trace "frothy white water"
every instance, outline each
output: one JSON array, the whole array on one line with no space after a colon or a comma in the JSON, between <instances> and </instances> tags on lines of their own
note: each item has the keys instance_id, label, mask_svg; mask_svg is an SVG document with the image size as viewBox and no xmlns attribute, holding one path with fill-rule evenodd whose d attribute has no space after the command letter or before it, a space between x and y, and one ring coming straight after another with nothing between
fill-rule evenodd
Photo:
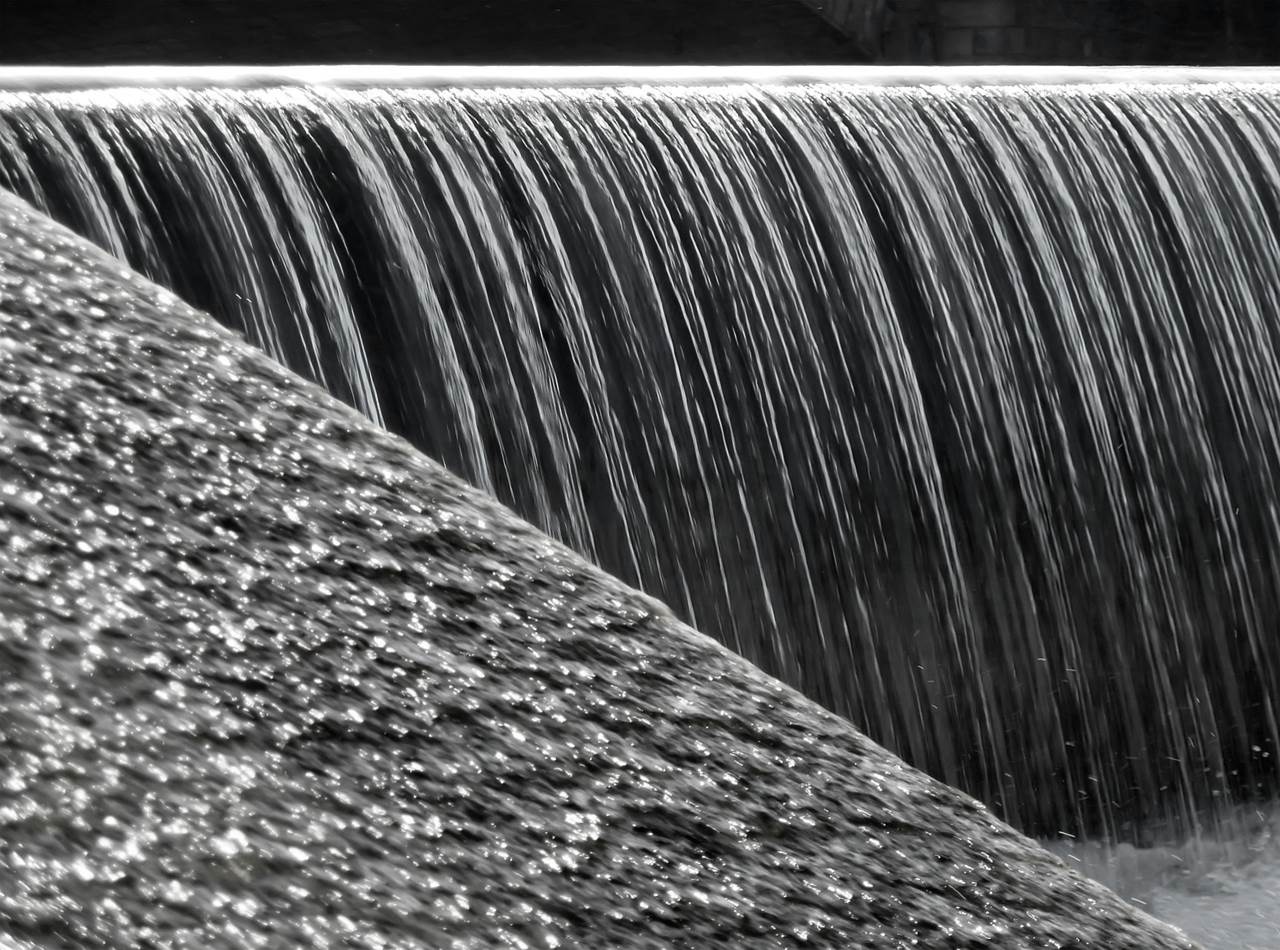
<instances>
[{"instance_id":1,"label":"frothy white water","mask_svg":"<svg viewBox=\"0 0 1280 950\"><path fill-rule=\"evenodd\" d=\"M1177 890L1161 890L1154 895L1149 910L1162 919L1178 927L1206 950L1276 950L1280 945L1280 861L1249 876L1225 881L1216 885L1220 890L1208 893L1189 893Z\"/></svg>"},{"instance_id":2,"label":"frothy white water","mask_svg":"<svg viewBox=\"0 0 1280 950\"><path fill-rule=\"evenodd\" d=\"M822 84L880 87L905 86L972 86L1115 85L1143 86L1239 84L1273 81L1280 72L1272 67L1194 67L946 66L791 66L781 65L705 66L688 65L654 66L584 65L578 66L366 65L335 65L262 67L235 66L0 67L0 88L15 90L92 89L123 87L202 88L247 88L288 85L358 88L499 88L532 87L566 88L637 86L795 85Z\"/></svg>"},{"instance_id":3,"label":"frothy white water","mask_svg":"<svg viewBox=\"0 0 1280 950\"><path fill-rule=\"evenodd\" d=\"M1093 877L1147 912L1180 928L1206 950L1276 950L1280 945L1280 806L1265 809L1243 810L1200 837L1166 845L1104 847L1092 842L1054 842L1048 846L1074 867Z\"/></svg>"}]
</instances>

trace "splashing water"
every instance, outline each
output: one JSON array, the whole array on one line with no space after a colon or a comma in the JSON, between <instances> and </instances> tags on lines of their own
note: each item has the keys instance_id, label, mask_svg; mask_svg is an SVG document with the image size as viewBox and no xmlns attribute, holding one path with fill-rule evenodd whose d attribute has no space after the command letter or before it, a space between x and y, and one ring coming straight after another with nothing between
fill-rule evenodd
<instances>
[{"instance_id":1,"label":"splashing water","mask_svg":"<svg viewBox=\"0 0 1280 950\"><path fill-rule=\"evenodd\" d=\"M672 604L688 620L853 721L913 763L974 793L1029 830L1122 834L1125 822L1192 815L1276 786L1280 521L1274 498L1280 459L1280 81L1258 72L1226 81L1043 84L701 83L452 88L299 86L0 91L0 182L197 303L615 573Z\"/></svg>"},{"instance_id":2,"label":"splashing water","mask_svg":"<svg viewBox=\"0 0 1280 950\"><path fill-rule=\"evenodd\" d=\"M1280 944L1280 810L1273 806L1266 809L1254 807L1223 811L1214 834L1200 835L1179 841L1167 836L1139 847L1126 843L1116 846L1105 842L1060 840L1047 845L1073 868L1099 881L1144 910L1183 929L1204 950L1271 950Z\"/></svg>"},{"instance_id":3,"label":"splashing water","mask_svg":"<svg viewBox=\"0 0 1280 950\"><path fill-rule=\"evenodd\" d=\"M121 264L0 190L0 684L0 947L338 947L366 950L412 947L844 947L942 950L969 947L1195 950L1184 937L1072 871L968 797L908 767L835 716L673 618L663 606L618 582Z\"/></svg>"}]
</instances>

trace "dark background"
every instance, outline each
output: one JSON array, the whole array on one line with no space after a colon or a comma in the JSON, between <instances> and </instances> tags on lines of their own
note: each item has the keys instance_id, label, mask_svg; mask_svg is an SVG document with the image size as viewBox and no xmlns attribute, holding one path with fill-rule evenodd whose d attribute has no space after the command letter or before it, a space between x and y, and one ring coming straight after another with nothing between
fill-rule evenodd
<instances>
[{"instance_id":1,"label":"dark background","mask_svg":"<svg viewBox=\"0 0 1280 950\"><path fill-rule=\"evenodd\" d=\"M0 0L0 63L23 64L254 63L534 63L557 62L618 63L721 62L854 62L868 58L845 34L797 0L93 0Z\"/></svg>"},{"instance_id":2,"label":"dark background","mask_svg":"<svg viewBox=\"0 0 1280 950\"><path fill-rule=\"evenodd\" d=\"M1280 0L91 0L0 0L0 63L64 65L186 63L581 63L844 63L873 61L915 63L1280 63Z\"/></svg>"},{"instance_id":3,"label":"dark background","mask_svg":"<svg viewBox=\"0 0 1280 950\"><path fill-rule=\"evenodd\" d=\"M1280 0L892 0L894 9L879 32L879 55L883 60L909 62L1024 62L1102 64L1280 64ZM848 2L844 0L811 0L816 3Z\"/></svg>"}]
</instances>

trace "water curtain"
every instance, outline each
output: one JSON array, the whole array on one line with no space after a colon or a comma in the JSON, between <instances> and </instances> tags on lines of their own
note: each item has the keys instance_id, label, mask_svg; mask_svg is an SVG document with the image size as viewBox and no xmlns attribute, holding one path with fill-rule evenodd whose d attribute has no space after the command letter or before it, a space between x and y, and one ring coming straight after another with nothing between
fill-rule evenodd
<instances>
[{"instance_id":1,"label":"water curtain","mask_svg":"<svg viewBox=\"0 0 1280 950\"><path fill-rule=\"evenodd\" d=\"M1261 73L1245 81L1038 83L1030 76L977 85L816 81L432 86L273 84L0 91L0 186L10 188L215 315L618 575L670 603L683 617L841 714L914 763L982 798L1027 829L1122 832L1124 822L1180 816L1275 785L1280 684L1280 305L1280 85Z\"/></svg>"}]
</instances>

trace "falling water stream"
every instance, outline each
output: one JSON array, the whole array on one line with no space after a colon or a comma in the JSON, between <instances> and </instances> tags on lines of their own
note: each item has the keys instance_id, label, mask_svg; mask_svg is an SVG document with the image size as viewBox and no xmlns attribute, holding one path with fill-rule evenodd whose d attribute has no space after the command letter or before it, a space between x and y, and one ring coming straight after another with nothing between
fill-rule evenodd
<instances>
[{"instance_id":1,"label":"falling water stream","mask_svg":"<svg viewBox=\"0 0 1280 950\"><path fill-rule=\"evenodd\" d=\"M191 948L741 948L1192 950L1199 946L1058 860L967 796L909 767L835 715L675 619L665 607L621 583L113 258L0 189L0 949L185 947Z\"/></svg>"},{"instance_id":2,"label":"falling water stream","mask_svg":"<svg viewBox=\"0 0 1280 950\"><path fill-rule=\"evenodd\" d=\"M1280 678L1280 75L1111 73L1066 77L1006 69L987 82L859 71L798 76L633 73L525 77L367 76L364 82L127 76L24 83L0 76L0 183L212 313L617 575L666 601L687 620L841 714L914 764L975 794L1025 830L1135 840L1155 828L1194 834L1199 817L1276 789Z\"/></svg>"}]
</instances>

